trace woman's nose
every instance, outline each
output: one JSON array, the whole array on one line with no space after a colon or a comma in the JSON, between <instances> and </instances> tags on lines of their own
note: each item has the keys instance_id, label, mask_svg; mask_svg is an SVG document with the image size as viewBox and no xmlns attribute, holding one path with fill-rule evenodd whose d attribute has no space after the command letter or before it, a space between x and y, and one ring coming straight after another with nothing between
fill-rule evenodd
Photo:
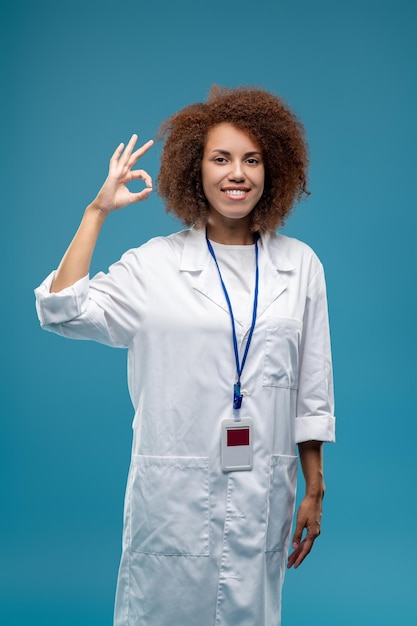
<instances>
[{"instance_id":1,"label":"woman's nose","mask_svg":"<svg viewBox=\"0 0 417 626\"><path fill-rule=\"evenodd\" d=\"M245 175L244 170L240 161L236 161L232 162L231 167L229 174L229 179L232 180L237 181L241 181L245 179Z\"/></svg>"}]
</instances>

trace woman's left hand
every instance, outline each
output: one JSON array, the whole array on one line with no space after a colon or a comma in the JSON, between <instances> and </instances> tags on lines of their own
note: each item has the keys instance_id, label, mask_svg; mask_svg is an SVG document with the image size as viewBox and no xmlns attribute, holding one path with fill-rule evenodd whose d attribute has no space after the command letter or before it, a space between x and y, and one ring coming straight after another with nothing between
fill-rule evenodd
<instances>
[{"instance_id":1,"label":"woman's left hand","mask_svg":"<svg viewBox=\"0 0 417 626\"><path fill-rule=\"evenodd\" d=\"M287 566L289 568L293 566L297 568L303 561L310 552L313 546L314 542L320 534L320 527L322 511L322 495L312 496L306 495L299 507L296 519L296 526L292 544L293 552L289 555ZM305 537L301 538L305 529L307 531Z\"/></svg>"}]
</instances>

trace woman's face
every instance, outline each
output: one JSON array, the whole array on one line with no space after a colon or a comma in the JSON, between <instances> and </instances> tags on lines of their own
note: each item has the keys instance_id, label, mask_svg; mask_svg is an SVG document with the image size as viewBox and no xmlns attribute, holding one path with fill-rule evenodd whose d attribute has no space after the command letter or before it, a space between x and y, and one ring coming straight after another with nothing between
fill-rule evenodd
<instances>
[{"instance_id":1,"label":"woman's face","mask_svg":"<svg viewBox=\"0 0 417 626\"><path fill-rule=\"evenodd\" d=\"M259 145L247 134L228 123L220 123L210 130L207 137L202 160L202 181L204 193L208 201L211 220L221 223L247 218L262 196L265 176L264 166Z\"/></svg>"}]
</instances>

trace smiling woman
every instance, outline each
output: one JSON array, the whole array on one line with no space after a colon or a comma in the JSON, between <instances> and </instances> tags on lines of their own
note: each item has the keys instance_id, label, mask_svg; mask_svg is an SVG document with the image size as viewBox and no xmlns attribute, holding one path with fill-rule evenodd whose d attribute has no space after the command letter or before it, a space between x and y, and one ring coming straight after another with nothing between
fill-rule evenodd
<instances>
[{"instance_id":1,"label":"smiling woman","mask_svg":"<svg viewBox=\"0 0 417 626\"><path fill-rule=\"evenodd\" d=\"M125 503L123 546L116 596L115 625L182 626L279 626L281 609L281 590L286 566L300 566L319 534L323 492L322 442L334 440L332 372L324 274L320 261L307 245L274 232L299 197L306 193L307 150L301 125L279 98L262 90L213 90L207 103L192 105L171 117L161 130L166 139L162 155L158 186L168 205L190 229L154 240L127 252L105 272L90 279L88 273L97 238L109 214L131 203L147 200L153 189L149 173L133 167L153 145L153 140L136 149L137 135L118 147L111 158L108 176L97 196L86 209L79 228L60 265L36 290L38 315L43 328L75 339L89 339L129 350L129 388L135 411L132 453ZM299 508L292 543L293 552L288 556L296 487L297 443L307 490ZM126 185L133 180L143 180L145 188L133 194Z\"/></svg>"}]
</instances>

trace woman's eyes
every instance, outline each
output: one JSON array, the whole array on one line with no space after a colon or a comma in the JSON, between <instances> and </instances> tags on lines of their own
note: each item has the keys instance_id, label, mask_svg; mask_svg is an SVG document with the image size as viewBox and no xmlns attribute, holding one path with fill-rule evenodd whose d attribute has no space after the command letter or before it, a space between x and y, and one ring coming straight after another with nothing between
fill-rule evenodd
<instances>
[{"instance_id":1,"label":"woman's eyes","mask_svg":"<svg viewBox=\"0 0 417 626\"><path fill-rule=\"evenodd\" d=\"M257 159L252 157L247 159L246 160L245 162L250 165L254 165L259 164L260 161ZM214 162L222 164L229 162L227 161L229 160L224 157L220 157L220 156L214 158Z\"/></svg>"}]
</instances>

